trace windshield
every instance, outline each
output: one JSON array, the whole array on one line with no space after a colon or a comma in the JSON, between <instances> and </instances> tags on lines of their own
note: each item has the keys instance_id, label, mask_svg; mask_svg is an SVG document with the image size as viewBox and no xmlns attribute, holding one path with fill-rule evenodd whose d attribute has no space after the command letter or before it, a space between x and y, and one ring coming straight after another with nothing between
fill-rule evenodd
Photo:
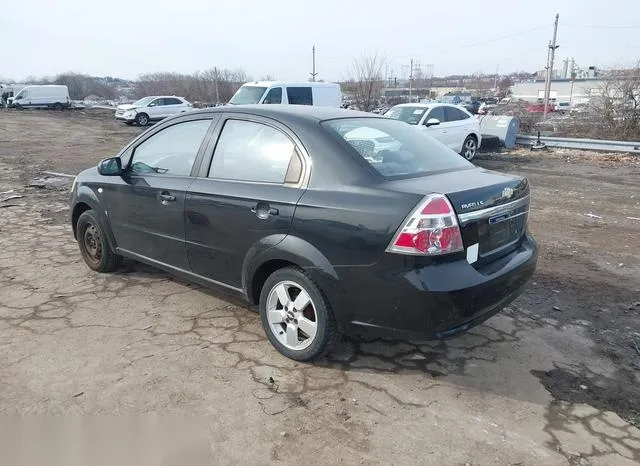
<instances>
[{"instance_id":1,"label":"windshield","mask_svg":"<svg viewBox=\"0 0 640 466\"><path fill-rule=\"evenodd\" d=\"M414 125L418 124L422 117L428 109L427 107L404 107L396 106L387 111L384 115L385 117L397 120L403 121L410 124Z\"/></svg>"},{"instance_id":2,"label":"windshield","mask_svg":"<svg viewBox=\"0 0 640 466\"><path fill-rule=\"evenodd\" d=\"M144 97L135 102L134 103L133 105L137 107L142 107L148 105L153 99L154 101L154 97Z\"/></svg>"},{"instance_id":3,"label":"windshield","mask_svg":"<svg viewBox=\"0 0 640 466\"><path fill-rule=\"evenodd\" d=\"M258 86L242 86L234 95L228 103L236 105L253 104L257 104L260 100L264 93L267 88Z\"/></svg>"},{"instance_id":4,"label":"windshield","mask_svg":"<svg viewBox=\"0 0 640 466\"><path fill-rule=\"evenodd\" d=\"M386 177L393 177L416 176L444 170L452 170L469 168L474 166L449 148L427 135L408 126L404 122L390 120L385 118L368 118L350 118L335 120L328 120L322 123L325 128L348 144L351 149L370 164L377 172Z\"/></svg>"}]
</instances>

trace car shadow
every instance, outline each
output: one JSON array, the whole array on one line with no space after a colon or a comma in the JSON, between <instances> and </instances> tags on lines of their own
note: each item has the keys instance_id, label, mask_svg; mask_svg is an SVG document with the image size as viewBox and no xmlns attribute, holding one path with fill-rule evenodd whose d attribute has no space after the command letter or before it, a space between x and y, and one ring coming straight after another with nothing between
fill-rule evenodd
<instances>
[{"instance_id":1,"label":"car shadow","mask_svg":"<svg viewBox=\"0 0 640 466\"><path fill-rule=\"evenodd\" d=\"M381 385L389 377L404 375L425 377L425 382L435 381L467 390L532 403L548 403L546 410L547 423L544 429L551 437L550 443L557 442L561 431L599 422L605 422L612 432L598 432L598 438L613 449L627 448L622 440L635 438L635 431L628 425L613 425L608 412L614 412L631 425L640 426L640 390L631 372L625 367L611 368L591 362L592 357L608 357L589 347L575 349L574 336L581 339L592 324L585 321L588 317L579 306L598 297L565 295L561 303L551 286L529 287L524 294L502 312L466 332L446 340L428 341L342 337L329 355L313 363L301 364L279 357L275 351L265 355L268 343L263 334L255 306L250 306L240 298L223 290L212 290L183 281L151 267L126 260L121 272L128 276L155 277L176 282L234 306L239 322L238 331L245 330L248 324L260 339L250 344L257 345L262 356L256 357L255 364L262 364L313 379L316 369L334 370L350 379L349 374L373 374ZM564 277L550 275L539 272L532 282L566 282L568 286L578 289ZM580 404L596 408L587 414L573 409ZM636 451L624 456L640 462L640 454ZM553 303L566 310L561 316L553 308ZM580 452L581 457L597 456L597 452ZM630 296L621 289L618 294L625 300ZM564 346L578 355L563 354ZM269 389L267 380L260 381ZM575 312L569 310L572 301ZM571 453L566 453L567 459L571 460Z\"/></svg>"}]
</instances>

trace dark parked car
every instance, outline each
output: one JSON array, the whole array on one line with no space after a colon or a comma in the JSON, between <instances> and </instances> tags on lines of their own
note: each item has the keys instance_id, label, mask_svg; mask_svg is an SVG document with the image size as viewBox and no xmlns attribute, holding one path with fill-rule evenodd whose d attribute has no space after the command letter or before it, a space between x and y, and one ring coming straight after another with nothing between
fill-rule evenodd
<instances>
[{"instance_id":1,"label":"dark parked car","mask_svg":"<svg viewBox=\"0 0 640 466\"><path fill-rule=\"evenodd\" d=\"M460 104L460 105L473 115L478 114L478 111L481 105L481 102L477 101L469 101L471 102L467 102Z\"/></svg>"},{"instance_id":2,"label":"dark parked car","mask_svg":"<svg viewBox=\"0 0 640 466\"><path fill-rule=\"evenodd\" d=\"M536 244L528 233L529 186L526 178L479 169L440 143L400 121L354 111L316 107L270 105L215 108L192 112L160 122L125 147L121 153L78 175L71 193L72 228L87 265L98 272L114 271L123 256L150 264L203 285L220 286L244 296L250 303L257 304L266 335L280 353L297 360L309 360L327 353L340 333L423 339L449 337L484 321L517 297L536 268Z\"/></svg>"}]
</instances>

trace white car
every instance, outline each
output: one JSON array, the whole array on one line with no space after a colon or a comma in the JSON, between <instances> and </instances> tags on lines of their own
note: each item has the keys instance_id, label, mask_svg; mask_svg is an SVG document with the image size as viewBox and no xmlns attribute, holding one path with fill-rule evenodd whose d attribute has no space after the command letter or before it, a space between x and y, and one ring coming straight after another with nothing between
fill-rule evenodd
<instances>
[{"instance_id":1,"label":"white car","mask_svg":"<svg viewBox=\"0 0 640 466\"><path fill-rule=\"evenodd\" d=\"M465 109L455 105L440 103L412 103L396 105L384 114L385 117L400 120L415 126L420 130L433 137L467 159L473 160L481 143L481 137L479 121Z\"/></svg>"},{"instance_id":2,"label":"white car","mask_svg":"<svg viewBox=\"0 0 640 466\"><path fill-rule=\"evenodd\" d=\"M171 96L147 96L131 104L124 104L117 107L115 114L115 118L123 121L127 124L131 125L135 123L141 126L145 126L152 121L156 121L181 113L191 110L193 105L181 97Z\"/></svg>"},{"instance_id":3,"label":"white car","mask_svg":"<svg viewBox=\"0 0 640 466\"><path fill-rule=\"evenodd\" d=\"M557 102L554 107L554 111L563 113L564 114L568 112L570 113L571 108L571 104L568 102Z\"/></svg>"}]
</instances>

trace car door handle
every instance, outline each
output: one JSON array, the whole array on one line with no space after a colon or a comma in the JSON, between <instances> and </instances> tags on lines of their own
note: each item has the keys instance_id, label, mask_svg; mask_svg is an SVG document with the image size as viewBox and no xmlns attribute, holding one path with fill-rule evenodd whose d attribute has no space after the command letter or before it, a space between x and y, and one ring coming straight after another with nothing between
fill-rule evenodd
<instances>
[{"instance_id":1,"label":"car door handle","mask_svg":"<svg viewBox=\"0 0 640 466\"><path fill-rule=\"evenodd\" d=\"M166 205L170 202L175 202L176 200L176 196L171 194L167 192L161 192L158 197L162 204Z\"/></svg>"},{"instance_id":2,"label":"car door handle","mask_svg":"<svg viewBox=\"0 0 640 466\"><path fill-rule=\"evenodd\" d=\"M279 213L278 209L270 207L268 203L260 202L257 205L251 208L251 212L255 214L258 218L262 219L266 219L272 216L278 215Z\"/></svg>"}]
</instances>

